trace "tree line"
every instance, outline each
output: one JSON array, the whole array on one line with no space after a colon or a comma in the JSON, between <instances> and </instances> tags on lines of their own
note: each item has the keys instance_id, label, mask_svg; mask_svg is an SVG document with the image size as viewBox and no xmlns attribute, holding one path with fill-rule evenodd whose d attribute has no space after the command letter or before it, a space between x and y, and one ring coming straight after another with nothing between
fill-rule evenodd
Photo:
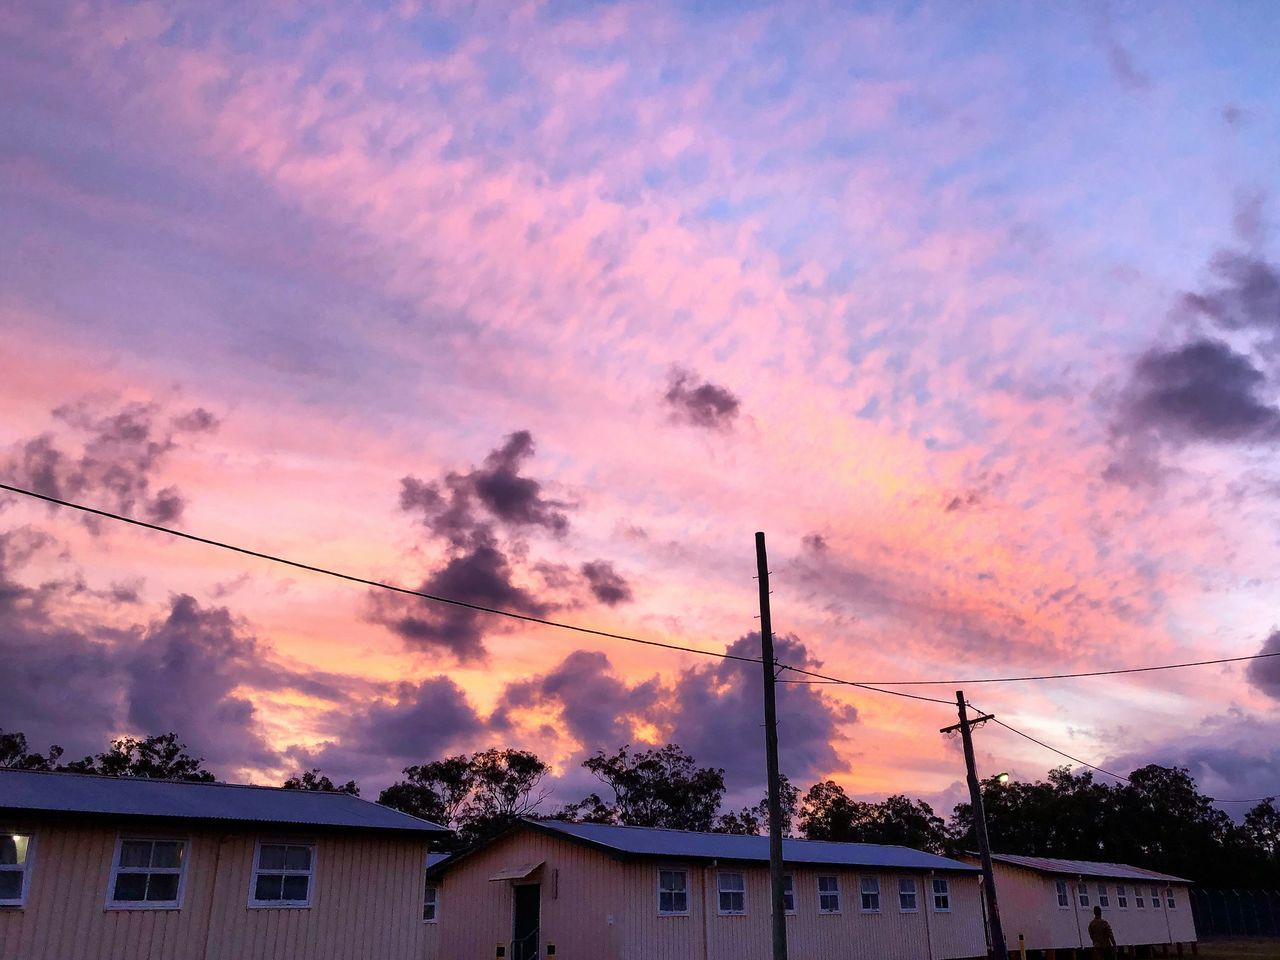
<instances>
[{"instance_id":1,"label":"tree line","mask_svg":"<svg viewBox=\"0 0 1280 960\"><path fill-rule=\"evenodd\" d=\"M1111 785L1061 766L1043 780L984 783L983 798L993 850L1018 854L1125 863L1177 875L1208 886L1280 888L1280 813L1272 797L1253 806L1238 824L1213 804L1186 769L1151 764L1133 771L1126 783ZM548 807L550 766L530 751L496 748L405 767L401 778L378 794L380 803L452 828L448 847L460 849L490 837L522 815L573 821L759 835L767 830L766 800L735 810L722 808L726 789L722 768L702 766L678 745L642 749L626 745L611 754L599 750L582 764L600 783L601 790L554 809ZM975 848L969 803L957 804L946 821L927 802L898 794L877 802L856 800L834 781L817 782L803 792L782 778L783 819L786 834L807 839L901 845L952 856ZM173 733L139 739L122 737L101 753L63 764L59 746L42 754L30 751L24 735L0 731L0 767L203 781L215 779ZM336 783L315 767L286 779L284 788L361 793L357 782Z\"/></svg>"}]
</instances>

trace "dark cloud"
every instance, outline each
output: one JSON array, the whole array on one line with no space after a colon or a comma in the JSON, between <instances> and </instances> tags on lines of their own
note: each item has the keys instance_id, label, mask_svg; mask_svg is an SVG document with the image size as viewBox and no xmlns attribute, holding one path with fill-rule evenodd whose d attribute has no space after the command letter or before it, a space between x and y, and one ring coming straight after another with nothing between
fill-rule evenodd
<instances>
[{"instance_id":1,"label":"dark cloud","mask_svg":"<svg viewBox=\"0 0 1280 960\"><path fill-rule=\"evenodd\" d=\"M583 563L581 571L592 593L597 600L609 607L632 601L633 593L629 583L609 562L600 560Z\"/></svg>"},{"instance_id":2,"label":"dark cloud","mask_svg":"<svg viewBox=\"0 0 1280 960\"><path fill-rule=\"evenodd\" d=\"M716 430L727 430L731 428L740 410L741 401L726 388L707 381L698 382L697 374L678 368L672 371L664 398L676 419L699 427Z\"/></svg>"},{"instance_id":3,"label":"dark cloud","mask_svg":"<svg viewBox=\"0 0 1280 960\"><path fill-rule=\"evenodd\" d=\"M824 535L817 533L812 533L802 537L802 544L805 549L816 554L821 554L827 552L829 548L829 543Z\"/></svg>"},{"instance_id":4,"label":"dark cloud","mask_svg":"<svg viewBox=\"0 0 1280 960\"><path fill-rule=\"evenodd\" d=\"M1200 338L1177 348L1148 350L1136 362L1121 416L1124 432L1152 431L1160 437L1177 442L1203 441L1222 443L1274 442L1280 435L1280 410L1264 401L1261 395L1267 379L1251 360L1218 339Z\"/></svg>"},{"instance_id":5,"label":"dark cloud","mask_svg":"<svg viewBox=\"0 0 1280 960\"><path fill-rule=\"evenodd\" d=\"M180 433L204 433L216 428L217 420L201 407L165 422L157 403L128 403L113 412L105 412L101 403L84 401L55 409L54 416L69 432L82 438L79 453L70 452L48 433L19 442L3 463L6 474L36 492L60 499L87 498L113 511L141 517L163 525L179 519L186 503L180 492L171 485L153 493L151 489L167 455L175 448ZM85 521L95 532L99 525L89 517Z\"/></svg>"},{"instance_id":6,"label":"dark cloud","mask_svg":"<svg viewBox=\"0 0 1280 960\"><path fill-rule=\"evenodd\" d=\"M1274 655L1265 659L1254 660L1249 663L1246 672L1247 679L1262 692L1280 701L1280 629L1271 633L1258 653Z\"/></svg>"},{"instance_id":7,"label":"dark cloud","mask_svg":"<svg viewBox=\"0 0 1280 960\"><path fill-rule=\"evenodd\" d=\"M1108 63L1114 78L1125 88L1134 92L1145 92L1153 86L1150 77L1137 68L1130 53L1120 44L1112 39L1105 42Z\"/></svg>"},{"instance_id":8,"label":"dark cloud","mask_svg":"<svg viewBox=\"0 0 1280 960\"><path fill-rule=\"evenodd\" d=\"M684 670L676 683L670 713L673 740L692 754L700 763L724 767L730 794L753 795L765 781L762 678L759 664L722 660ZM776 687L780 750L785 774L795 783L809 782L846 767L832 743L840 736L840 725L856 722L857 711L824 695L816 685L780 684ZM775 655L781 663L811 669L818 667L799 638L791 634L775 638ZM726 650L740 656L760 656L759 634L746 634Z\"/></svg>"},{"instance_id":9,"label":"dark cloud","mask_svg":"<svg viewBox=\"0 0 1280 960\"><path fill-rule=\"evenodd\" d=\"M504 444L487 455L482 466L464 474L451 472L440 481L426 482L410 475L402 479L400 501L401 510L420 513L424 526L458 546L468 542L480 527L493 520L509 528L540 527L558 536L567 532L569 525L565 503L543 497L540 482L519 473L536 449L530 432L519 431L508 436Z\"/></svg>"},{"instance_id":10,"label":"dark cloud","mask_svg":"<svg viewBox=\"0 0 1280 960\"><path fill-rule=\"evenodd\" d=\"M1191 311L1201 315L1224 330L1247 330L1265 332L1274 335L1280 332L1280 273L1274 265L1257 256L1225 249L1214 256L1210 266L1217 283L1204 291L1183 295L1183 305ZM1241 232L1256 234L1261 231L1259 205L1244 202L1236 212L1237 229Z\"/></svg>"},{"instance_id":11,"label":"dark cloud","mask_svg":"<svg viewBox=\"0 0 1280 960\"><path fill-rule=\"evenodd\" d=\"M495 729L509 729L511 711L539 707L551 707L557 710L567 731L581 746L586 755L600 748L609 751L633 740L633 721L638 718L648 721L663 692L656 677L632 686L616 675L607 656L599 652L579 650L572 653L548 673L529 680L508 685L491 720Z\"/></svg>"},{"instance_id":12,"label":"dark cloud","mask_svg":"<svg viewBox=\"0 0 1280 960\"><path fill-rule=\"evenodd\" d=\"M500 618L473 609L375 590L370 596L370 619L389 628L413 648L446 650L461 661L482 660L486 654L483 640L487 632L497 627ZM421 584L421 592L483 606L501 609L532 616L545 616L555 606L538 600L528 591L513 582L513 571L507 556L488 533L480 530L470 548L451 557Z\"/></svg>"}]
</instances>

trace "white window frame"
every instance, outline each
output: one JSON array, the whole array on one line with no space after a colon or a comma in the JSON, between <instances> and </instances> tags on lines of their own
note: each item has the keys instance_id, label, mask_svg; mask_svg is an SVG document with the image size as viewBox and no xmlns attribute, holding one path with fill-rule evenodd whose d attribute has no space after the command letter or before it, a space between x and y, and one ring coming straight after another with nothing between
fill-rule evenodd
<instances>
[{"instance_id":1,"label":"white window frame","mask_svg":"<svg viewBox=\"0 0 1280 960\"><path fill-rule=\"evenodd\" d=\"M745 872L740 870L722 870L717 872L717 914L723 916L747 916L747 888ZM724 898L726 894L730 895L737 894L742 898L742 910L724 909ZM724 887L724 880L730 877L738 877L742 887L734 889Z\"/></svg>"},{"instance_id":2,"label":"white window frame","mask_svg":"<svg viewBox=\"0 0 1280 960\"><path fill-rule=\"evenodd\" d=\"M1176 897L1174 892L1174 888L1167 886L1165 890L1165 905L1167 909L1172 910L1177 909Z\"/></svg>"},{"instance_id":3,"label":"white window frame","mask_svg":"<svg viewBox=\"0 0 1280 960\"><path fill-rule=\"evenodd\" d=\"M1142 885L1136 884L1134 886L1134 891L1135 909L1145 909L1145 903L1143 889Z\"/></svg>"},{"instance_id":4,"label":"white window frame","mask_svg":"<svg viewBox=\"0 0 1280 960\"><path fill-rule=\"evenodd\" d=\"M834 874L817 876L818 902L818 913L825 915L837 915L842 913L842 894L839 876ZM835 908L830 910L823 907L823 897L835 897ZM831 881L832 885L830 889L823 891L822 884L824 880Z\"/></svg>"},{"instance_id":5,"label":"white window frame","mask_svg":"<svg viewBox=\"0 0 1280 960\"><path fill-rule=\"evenodd\" d=\"M1059 909L1070 909L1071 905L1071 894L1069 884L1064 880L1057 880L1055 883L1055 895Z\"/></svg>"},{"instance_id":6,"label":"white window frame","mask_svg":"<svg viewBox=\"0 0 1280 960\"><path fill-rule=\"evenodd\" d=\"M438 881L431 879L427 879L424 887L423 910L423 923L438 923L440 909L440 885ZM431 917L426 916L429 907L431 911Z\"/></svg>"},{"instance_id":7,"label":"white window frame","mask_svg":"<svg viewBox=\"0 0 1280 960\"><path fill-rule=\"evenodd\" d=\"M915 877L898 877L899 913L919 913L919 891ZM904 897L908 892L903 884L910 884L910 895L914 905L909 907L904 905Z\"/></svg>"},{"instance_id":8,"label":"white window frame","mask_svg":"<svg viewBox=\"0 0 1280 960\"><path fill-rule=\"evenodd\" d=\"M186 837L126 834L117 834L106 895L105 910L181 910L184 897L187 869L190 858L190 840ZM120 901L115 899L117 880L121 873L129 874L136 873L178 875L176 899L169 901ZM122 846L128 842L165 843L177 843L180 847L179 864L178 868L151 867L141 868L121 867Z\"/></svg>"},{"instance_id":9,"label":"white window frame","mask_svg":"<svg viewBox=\"0 0 1280 960\"><path fill-rule=\"evenodd\" d=\"M658 867L656 880L657 886L657 916L689 916L689 907L690 895L689 872L686 868L670 867ZM662 896L664 892L674 894L683 892L685 905L683 910L674 910L668 911L662 909ZM682 875L684 883L683 889L678 891L673 888L663 888L663 873Z\"/></svg>"},{"instance_id":10,"label":"white window frame","mask_svg":"<svg viewBox=\"0 0 1280 960\"><path fill-rule=\"evenodd\" d=\"M1128 910L1128 887L1124 884L1116 884L1116 891L1117 909L1124 911Z\"/></svg>"},{"instance_id":11,"label":"white window frame","mask_svg":"<svg viewBox=\"0 0 1280 960\"><path fill-rule=\"evenodd\" d=\"M1090 907L1091 902L1088 884L1082 881L1077 883L1077 902L1080 909L1087 909Z\"/></svg>"},{"instance_id":12,"label":"white window frame","mask_svg":"<svg viewBox=\"0 0 1280 960\"><path fill-rule=\"evenodd\" d=\"M932 902L934 913L950 913L952 909L950 894L949 878L943 877L934 877L931 884ZM946 906L939 906L939 897L944 900Z\"/></svg>"},{"instance_id":13,"label":"white window frame","mask_svg":"<svg viewBox=\"0 0 1280 960\"><path fill-rule=\"evenodd\" d=\"M1108 889L1106 884L1100 883L1097 886L1098 906L1105 910L1110 908L1110 901Z\"/></svg>"},{"instance_id":14,"label":"white window frame","mask_svg":"<svg viewBox=\"0 0 1280 960\"><path fill-rule=\"evenodd\" d=\"M1162 908L1163 904L1159 888L1151 885L1150 890L1152 908L1158 910Z\"/></svg>"},{"instance_id":15,"label":"white window frame","mask_svg":"<svg viewBox=\"0 0 1280 960\"><path fill-rule=\"evenodd\" d=\"M310 909L314 899L318 852L315 840L296 840L266 838L258 838L255 842L254 853L250 871L247 904L252 909ZM294 876L306 875L308 879L306 900L256 900L257 879L260 873L275 875ZM260 870L261 851L264 846L305 847L310 849L309 867L308 871L286 870Z\"/></svg>"},{"instance_id":16,"label":"white window frame","mask_svg":"<svg viewBox=\"0 0 1280 960\"><path fill-rule=\"evenodd\" d=\"M21 873L22 877L19 887L19 894L16 899L10 898L0 900L0 909L9 908L25 908L30 885L30 881L37 841L34 832L11 829L0 827L0 833L4 833L14 837L20 836L26 838L26 848L22 864L0 866L0 870L9 873Z\"/></svg>"},{"instance_id":17,"label":"white window frame","mask_svg":"<svg viewBox=\"0 0 1280 960\"><path fill-rule=\"evenodd\" d=\"M795 879L793 874L784 874L783 879L783 893L784 915L791 916L796 915L796 902ZM786 905L789 898L790 906Z\"/></svg>"},{"instance_id":18,"label":"white window frame","mask_svg":"<svg viewBox=\"0 0 1280 960\"><path fill-rule=\"evenodd\" d=\"M859 875L859 913L881 913L881 902L879 877L872 875ZM867 897L874 897L874 906L867 907ZM868 882L874 887L870 890L866 889Z\"/></svg>"}]
</instances>

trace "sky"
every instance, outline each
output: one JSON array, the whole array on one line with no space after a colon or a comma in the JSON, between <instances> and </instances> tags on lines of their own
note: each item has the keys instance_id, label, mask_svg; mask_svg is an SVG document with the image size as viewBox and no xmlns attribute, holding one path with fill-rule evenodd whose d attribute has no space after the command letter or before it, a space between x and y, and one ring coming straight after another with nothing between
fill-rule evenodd
<instances>
[{"instance_id":1,"label":"sky","mask_svg":"<svg viewBox=\"0 0 1280 960\"><path fill-rule=\"evenodd\" d=\"M1280 246L1276 240L1280 159L1280 18L1272 4L583 3L0 2L0 476L7 483L351 574L526 614L723 654L759 655L754 531L767 533L779 661L855 681L941 680L1110 669L1279 651ZM270 784L311 765L375 791L410 764L497 745L532 749L553 765L554 804L598 788L580 762L595 751L673 742L726 771L730 803L756 800L764 782L759 665L670 651L447 608L7 496L0 499L0 727L84 756L116 736L176 731L222 777ZM964 687L981 709L1078 757L1124 772L1149 762L1184 764L1212 796L1250 798L1280 792L1280 658L1126 677ZM950 811L964 768L948 706L830 685L783 684L778 695L783 772L802 787L830 777L860 798L907 792ZM976 734L980 773L1039 778L1062 759L992 724ZM952 699L954 683L914 690Z\"/></svg>"}]
</instances>

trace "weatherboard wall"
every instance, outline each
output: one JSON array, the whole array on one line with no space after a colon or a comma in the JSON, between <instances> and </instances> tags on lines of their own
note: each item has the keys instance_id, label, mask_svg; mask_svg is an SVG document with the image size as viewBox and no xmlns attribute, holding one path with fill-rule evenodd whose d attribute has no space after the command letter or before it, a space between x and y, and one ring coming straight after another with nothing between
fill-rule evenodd
<instances>
[{"instance_id":1,"label":"weatherboard wall","mask_svg":"<svg viewBox=\"0 0 1280 960\"><path fill-rule=\"evenodd\" d=\"M6 828L29 830L35 837L28 897L23 908L0 908L0 960L137 960L140 956L155 960L331 960L430 958L431 925L422 922L422 898L427 843L420 837L385 837L369 834L310 834L276 830L264 834L243 831L128 829L125 836L185 838L188 858L181 907L175 910L121 910L105 908L116 839L122 832L111 827L5 821ZM248 897L255 843L258 839L311 840L316 844L312 902L307 908L249 908Z\"/></svg>"},{"instance_id":2,"label":"weatherboard wall","mask_svg":"<svg viewBox=\"0 0 1280 960\"><path fill-rule=\"evenodd\" d=\"M456 863L441 879L438 958L493 958L496 946L511 940L514 887L519 882L538 882L541 887L541 945L555 944L557 957L614 960L768 960L770 939L768 872L764 865L723 864L724 868L744 872L747 886L746 916L720 916L717 910L716 866L678 859L616 859L607 853L552 835L526 829L517 831ZM985 955L985 937L977 875L950 874L952 911L940 914L929 908L925 873L809 867L794 868L798 911L787 920L792 955L816 960L873 956L885 960L948 960ZM658 870L665 866L689 871L689 914L663 917L656 912ZM817 913L817 874L838 874L844 899L844 911L834 916ZM858 881L864 874L880 876L883 911L872 915L858 910ZM906 915L898 910L897 877L913 875L919 885L920 911ZM541 863L524 881L490 880L497 874Z\"/></svg>"},{"instance_id":3,"label":"weatherboard wall","mask_svg":"<svg viewBox=\"0 0 1280 960\"><path fill-rule=\"evenodd\" d=\"M1155 881L1120 880L1113 877L1083 877L1089 891L1089 906L1080 906L1077 885L1082 878L1078 875L1055 875L997 862L994 869L1004 931L1011 946L1016 948L1018 933L1025 934L1027 949L1066 949L1088 946L1091 942L1086 928L1093 917L1093 907L1099 904L1097 885L1105 883L1110 904L1103 908L1103 916L1111 925L1118 944L1125 946L1194 942L1197 938L1186 884ZM1056 884L1059 880L1067 882L1070 906L1059 906ZM1128 906L1121 910L1116 888L1122 882L1128 891ZM1135 886L1142 886L1144 902L1142 910L1136 907ZM1153 908L1149 892L1154 885L1160 892L1160 904ZM1176 906L1169 910L1164 894L1167 887L1171 887Z\"/></svg>"}]
</instances>

